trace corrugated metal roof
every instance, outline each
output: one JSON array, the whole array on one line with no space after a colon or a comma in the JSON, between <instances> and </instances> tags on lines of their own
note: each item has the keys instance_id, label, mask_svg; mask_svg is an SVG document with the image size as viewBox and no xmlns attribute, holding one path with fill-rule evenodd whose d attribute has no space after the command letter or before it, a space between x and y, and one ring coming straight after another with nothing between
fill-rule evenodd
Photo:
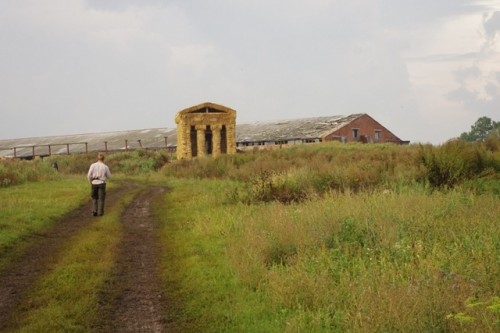
<instances>
[{"instance_id":1,"label":"corrugated metal roof","mask_svg":"<svg viewBox=\"0 0 500 333\"><path fill-rule=\"evenodd\" d=\"M129 149L146 148L158 149L165 148L166 144L170 147L177 144L176 129L156 128L124 131L57 136L28 138L5 140L0 140L0 156L9 157L14 157L14 147L16 157L29 157L33 155L33 148L36 155L63 154L67 154L69 144L69 152L74 153L102 151L106 151L106 142L108 151L113 151ZM236 142L252 142L273 141L297 139L313 139L320 138L342 127L363 114L354 114L346 116L315 117L274 121L260 121L252 123L236 125Z\"/></svg>"},{"instance_id":2,"label":"corrugated metal roof","mask_svg":"<svg viewBox=\"0 0 500 333\"><path fill-rule=\"evenodd\" d=\"M363 114L354 114L347 116L343 115L323 117L316 117L287 120L262 122L258 122L247 124L240 124L236 126L236 142L243 142L276 141L280 140L301 139L311 139L320 138L344 126Z\"/></svg>"},{"instance_id":3,"label":"corrugated metal roof","mask_svg":"<svg viewBox=\"0 0 500 333\"><path fill-rule=\"evenodd\" d=\"M156 149L165 148L166 143L170 146L175 146L176 140L176 129L160 128L154 129L147 129L97 133L57 136L27 138L4 140L0 140L0 156L9 157L14 157L14 147L16 157L28 157L33 155L33 145L35 150L35 155L64 154L68 154L68 144L70 153L79 153L87 151L91 152L100 151L105 151L107 145L107 151L113 151L129 149L134 149L142 147Z\"/></svg>"}]
</instances>

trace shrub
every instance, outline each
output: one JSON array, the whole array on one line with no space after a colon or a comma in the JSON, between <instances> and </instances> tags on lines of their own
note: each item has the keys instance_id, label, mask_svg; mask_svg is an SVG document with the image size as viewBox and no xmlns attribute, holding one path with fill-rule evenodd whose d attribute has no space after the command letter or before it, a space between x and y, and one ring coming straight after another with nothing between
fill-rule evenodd
<instances>
[{"instance_id":1,"label":"shrub","mask_svg":"<svg viewBox=\"0 0 500 333\"><path fill-rule=\"evenodd\" d=\"M0 160L0 186L4 187L28 182L60 178L63 175L86 175L90 164L96 161L96 154L76 154L72 155L60 155L48 157L43 159L39 158L32 160ZM165 165L168 161L168 156L166 152L160 151L136 150L136 151L112 153L107 154L105 162L109 165L112 173L122 173L128 175L144 174L157 171ZM58 172L52 168L52 162L57 162L58 166Z\"/></svg>"},{"instance_id":2,"label":"shrub","mask_svg":"<svg viewBox=\"0 0 500 333\"><path fill-rule=\"evenodd\" d=\"M0 161L0 187L8 187L8 186L21 184L26 182L43 180L56 179L59 177L58 173L52 168L49 161L40 159L36 159L32 161L18 160L4 160Z\"/></svg>"},{"instance_id":3,"label":"shrub","mask_svg":"<svg viewBox=\"0 0 500 333\"><path fill-rule=\"evenodd\" d=\"M474 143L470 143L460 140L449 142L439 147L427 146L421 146L420 151L419 158L424 168L422 179L429 182L433 187L450 188L467 180L475 179L492 173L494 174L500 170L500 161L495 156L492 151L487 150L485 144Z\"/></svg>"},{"instance_id":4,"label":"shrub","mask_svg":"<svg viewBox=\"0 0 500 333\"><path fill-rule=\"evenodd\" d=\"M203 178L232 179L246 184L246 193L241 194L234 191L230 193L230 201L238 199L244 202L263 202L278 201L284 203L300 202L313 197L322 196L332 191L345 192L358 192L362 190L372 190L378 187L394 187L413 183L417 180L419 166L414 163L418 148L410 146L380 145L346 145L335 143L325 143L316 145L299 145L285 149L269 151L250 152L233 155L222 155L216 158L204 158L178 161L165 166L163 172L169 176L202 179Z\"/></svg>"},{"instance_id":5,"label":"shrub","mask_svg":"<svg viewBox=\"0 0 500 333\"><path fill-rule=\"evenodd\" d=\"M290 170L292 171L279 173L272 171L265 171L250 180L247 192L248 193L247 200L249 203L254 202L265 202L276 201L287 204L295 202L300 202L307 199L312 195L308 189L307 171L303 170Z\"/></svg>"},{"instance_id":6,"label":"shrub","mask_svg":"<svg viewBox=\"0 0 500 333\"><path fill-rule=\"evenodd\" d=\"M168 156L166 152L145 150L140 149L135 151L110 154L107 158L106 161L111 170L112 173L123 173L127 175L132 175L141 174L158 171L164 165L169 161ZM87 164L86 168L88 168Z\"/></svg>"}]
</instances>

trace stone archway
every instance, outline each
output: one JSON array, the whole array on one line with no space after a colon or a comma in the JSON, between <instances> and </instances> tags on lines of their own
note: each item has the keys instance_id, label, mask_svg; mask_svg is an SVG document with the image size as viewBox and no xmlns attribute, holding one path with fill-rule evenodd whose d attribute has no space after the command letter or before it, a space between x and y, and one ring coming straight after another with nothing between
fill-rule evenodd
<instances>
[{"instance_id":1,"label":"stone archway","mask_svg":"<svg viewBox=\"0 0 500 333\"><path fill-rule=\"evenodd\" d=\"M232 154L236 152L236 136L235 132L236 118L236 111L224 106L212 103L204 103L185 109L177 113L175 119L177 126L177 159L189 159L193 157L213 156L217 156L221 154Z\"/></svg>"}]
</instances>

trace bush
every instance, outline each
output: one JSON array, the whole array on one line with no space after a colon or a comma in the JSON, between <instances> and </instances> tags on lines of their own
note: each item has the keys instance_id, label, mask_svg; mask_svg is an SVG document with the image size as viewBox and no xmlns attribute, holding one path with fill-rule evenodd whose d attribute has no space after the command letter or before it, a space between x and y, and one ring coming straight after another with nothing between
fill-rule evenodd
<instances>
[{"instance_id":1,"label":"bush","mask_svg":"<svg viewBox=\"0 0 500 333\"><path fill-rule=\"evenodd\" d=\"M115 153L111 154L107 157L106 161L111 170L112 173L122 173L128 175L132 175L143 174L157 171L169 161L167 153L162 151L141 150L143 149L129 152Z\"/></svg>"},{"instance_id":2,"label":"bush","mask_svg":"<svg viewBox=\"0 0 500 333\"><path fill-rule=\"evenodd\" d=\"M0 187L4 187L28 182L53 179L57 179L64 175L81 175L83 178L87 174L90 164L96 161L96 154L75 154L73 155L60 155L48 157L43 159L39 158L32 160L0 160ZM111 153L107 154L105 162L110 168L112 173L122 173L128 175L144 174L157 171L165 165L168 161L168 156L166 152L160 151L137 150L135 151ZM57 162L58 166L58 171L51 167L53 162Z\"/></svg>"},{"instance_id":3,"label":"bush","mask_svg":"<svg viewBox=\"0 0 500 333\"><path fill-rule=\"evenodd\" d=\"M410 146L380 145L363 145L359 144L347 145L336 143L326 143L315 145L299 145L285 149L269 151L248 152L234 155L222 155L216 158L198 158L191 160L182 160L165 166L163 173L176 177L200 179L204 178L229 179L245 183L244 192L232 191L228 199L233 202L237 200L245 203L278 201L284 203L299 202L324 195L330 192L358 192L364 190L373 190L378 187L399 187L406 183L411 184L415 182L418 176L418 166L414 162L419 148Z\"/></svg>"},{"instance_id":4,"label":"bush","mask_svg":"<svg viewBox=\"0 0 500 333\"><path fill-rule=\"evenodd\" d=\"M32 161L18 160L0 160L0 187L6 187L34 181L55 179L59 179L59 175L51 166L51 164L48 160L36 159Z\"/></svg>"},{"instance_id":5,"label":"bush","mask_svg":"<svg viewBox=\"0 0 500 333\"><path fill-rule=\"evenodd\" d=\"M424 167L422 179L428 182L431 186L441 188L450 188L471 179L476 179L497 173L500 169L500 161L493 151L487 149L486 144L474 143L470 143L460 140L449 142L439 147L427 146L421 146L419 157L420 161Z\"/></svg>"},{"instance_id":6,"label":"bush","mask_svg":"<svg viewBox=\"0 0 500 333\"><path fill-rule=\"evenodd\" d=\"M292 170L288 172L279 173L271 171L265 171L252 179L249 183L248 194L247 199L248 203L257 202L267 202L276 201L287 204L300 202L310 198L309 183L307 179L307 171L303 170Z\"/></svg>"}]
</instances>

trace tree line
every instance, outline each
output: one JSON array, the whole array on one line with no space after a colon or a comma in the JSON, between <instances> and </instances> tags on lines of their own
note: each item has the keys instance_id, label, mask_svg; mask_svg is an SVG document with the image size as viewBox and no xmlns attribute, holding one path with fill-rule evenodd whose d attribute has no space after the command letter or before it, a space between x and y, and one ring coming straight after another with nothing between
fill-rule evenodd
<instances>
[{"instance_id":1,"label":"tree line","mask_svg":"<svg viewBox=\"0 0 500 333\"><path fill-rule=\"evenodd\" d=\"M483 142L490 138L500 138L500 122L493 121L491 118L484 116L478 119L471 127L471 130L468 132L464 132L460 135L460 139L470 142Z\"/></svg>"}]
</instances>

